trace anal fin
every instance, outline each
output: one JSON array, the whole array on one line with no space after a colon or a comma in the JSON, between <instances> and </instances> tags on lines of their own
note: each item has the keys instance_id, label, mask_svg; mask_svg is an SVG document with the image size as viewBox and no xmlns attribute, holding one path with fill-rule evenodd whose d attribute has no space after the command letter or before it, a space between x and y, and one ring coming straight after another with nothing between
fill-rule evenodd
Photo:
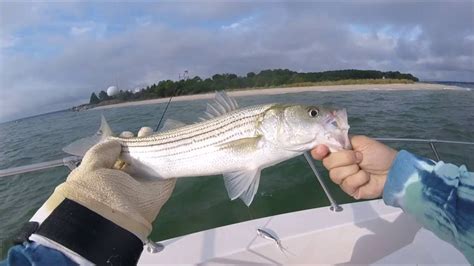
<instances>
[{"instance_id":1,"label":"anal fin","mask_svg":"<svg viewBox=\"0 0 474 266\"><path fill-rule=\"evenodd\" d=\"M239 197L248 207L252 202L254 197L258 189L261 172L261 169L243 169L245 170L226 173L224 173L224 181L229 197L233 200Z\"/></svg>"}]
</instances>

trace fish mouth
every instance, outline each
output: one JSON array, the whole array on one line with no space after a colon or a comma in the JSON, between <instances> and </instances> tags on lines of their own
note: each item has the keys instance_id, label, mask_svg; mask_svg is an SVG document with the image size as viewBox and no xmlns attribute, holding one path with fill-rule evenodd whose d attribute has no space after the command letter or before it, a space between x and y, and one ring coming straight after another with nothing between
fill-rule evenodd
<instances>
[{"instance_id":1,"label":"fish mouth","mask_svg":"<svg viewBox=\"0 0 474 266\"><path fill-rule=\"evenodd\" d=\"M342 133L334 133L334 132L331 134L327 134L325 135L326 141L324 144L328 147L331 152L336 152L342 150L347 150L352 149L349 138L347 132L346 134Z\"/></svg>"},{"instance_id":2,"label":"fish mouth","mask_svg":"<svg viewBox=\"0 0 474 266\"><path fill-rule=\"evenodd\" d=\"M344 149L351 149L352 147L349 139L348 132L350 127L348 123L347 114L346 109L341 109L339 110L334 110L329 113L326 118L324 122L325 126L325 137L327 140L327 144L328 148L332 151L338 151Z\"/></svg>"},{"instance_id":3,"label":"fish mouth","mask_svg":"<svg viewBox=\"0 0 474 266\"><path fill-rule=\"evenodd\" d=\"M343 149L352 149L352 147L349 138L347 130L346 132L344 132L335 136L335 140L340 143Z\"/></svg>"}]
</instances>

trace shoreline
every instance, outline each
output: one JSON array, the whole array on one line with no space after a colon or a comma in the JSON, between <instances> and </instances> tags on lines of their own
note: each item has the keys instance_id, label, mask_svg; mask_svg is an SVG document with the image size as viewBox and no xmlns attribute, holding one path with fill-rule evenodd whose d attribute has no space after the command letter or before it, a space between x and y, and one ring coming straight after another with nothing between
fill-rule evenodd
<instances>
[{"instance_id":1,"label":"shoreline","mask_svg":"<svg viewBox=\"0 0 474 266\"><path fill-rule=\"evenodd\" d=\"M325 85L301 87L278 87L274 88L252 89L227 91L229 96L238 97L256 95L269 95L293 93L316 91L320 92L337 91L350 91L373 90L380 90L384 91L401 90L454 90L460 87L455 86L430 83L414 83L410 84L367 84L345 85ZM132 106L165 103L169 101L169 97L164 98L152 99L137 101L125 102L95 107L88 109L89 110L98 110L122 107L127 107ZM189 101L203 99L210 99L214 97L214 93L207 93L205 94L186 95L173 97L173 101Z\"/></svg>"}]
</instances>

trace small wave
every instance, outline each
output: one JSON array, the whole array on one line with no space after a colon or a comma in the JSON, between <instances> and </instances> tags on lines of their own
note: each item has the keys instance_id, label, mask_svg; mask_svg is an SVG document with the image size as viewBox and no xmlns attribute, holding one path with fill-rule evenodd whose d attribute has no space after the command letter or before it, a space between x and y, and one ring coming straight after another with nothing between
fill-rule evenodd
<instances>
[{"instance_id":1,"label":"small wave","mask_svg":"<svg viewBox=\"0 0 474 266\"><path fill-rule=\"evenodd\" d=\"M472 89L470 88L460 87L456 86L453 86L449 87L444 87L443 90L448 90L463 91L472 91Z\"/></svg>"},{"instance_id":2,"label":"small wave","mask_svg":"<svg viewBox=\"0 0 474 266\"><path fill-rule=\"evenodd\" d=\"M429 107L423 106L417 106L419 105L411 107L410 106L410 111L424 111L429 109Z\"/></svg>"},{"instance_id":3,"label":"small wave","mask_svg":"<svg viewBox=\"0 0 474 266\"><path fill-rule=\"evenodd\" d=\"M353 123L357 124L361 123L366 122L366 119L362 117L350 117L349 119L349 123L351 124L355 124Z\"/></svg>"},{"instance_id":4,"label":"small wave","mask_svg":"<svg viewBox=\"0 0 474 266\"><path fill-rule=\"evenodd\" d=\"M273 194L268 192L264 192L264 191L260 193L260 196L263 197L273 197Z\"/></svg>"}]
</instances>

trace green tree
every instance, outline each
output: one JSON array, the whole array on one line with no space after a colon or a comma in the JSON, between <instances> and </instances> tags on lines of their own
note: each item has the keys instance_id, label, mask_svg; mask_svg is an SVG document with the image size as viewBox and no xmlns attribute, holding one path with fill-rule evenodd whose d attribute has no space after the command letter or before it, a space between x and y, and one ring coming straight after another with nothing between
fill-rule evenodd
<instances>
[{"instance_id":1,"label":"green tree","mask_svg":"<svg viewBox=\"0 0 474 266\"><path fill-rule=\"evenodd\" d=\"M288 69L269 69L263 70L258 73L250 72L243 76L239 76L231 73L226 73L216 74L209 78L203 79L197 76L190 78L177 81L169 80L161 80L157 84L153 84L144 88L135 94L128 91L121 91L117 96L109 97L105 91L101 91L97 96L94 92L91 96L90 103L97 103L105 100L114 99L118 99L123 101L166 97L202 93L223 90L242 88L279 86L284 85L290 85L296 83L319 82L330 81L368 79L380 79L384 78L391 79L406 79L416 81L419 79L408 73L401 73L398 71L389 71L385 72L373 70L359 70L355 69L337 70L318 72L295 72Z\"/></svg>"},{"instance_id":2,"label":"green tree","mask_svg":"<svg viewBox=\"0 0 474 266\"><path fill-rule=\"evenodd\" d=\"M105 91L101 90L103 91L100 91L99 96L100 101L104 101L109 99L110 98Z\"/></svg>"},{"instance_id":3,"label":"green tree","mask_svg":"<svg viewBox=\"0 0 474 266\"><path fill-rule=\"evenodd\" d=\"M90 104L96 104L100 103L100 100L94 92L93 92L90 97L89 105Z\"/></svg>"},{"instance_id":4,"label":"green tree","mask_svg":"<svg viewBox=\"0 0 474 266\"><path fill-rule=\"evenodd\" d=\"M127 101L133 99L133 94L132 92L127 90L127 91L120 90L120 91L116 97L118 99L123 101Z\"/></svg>"}]
</instances>

